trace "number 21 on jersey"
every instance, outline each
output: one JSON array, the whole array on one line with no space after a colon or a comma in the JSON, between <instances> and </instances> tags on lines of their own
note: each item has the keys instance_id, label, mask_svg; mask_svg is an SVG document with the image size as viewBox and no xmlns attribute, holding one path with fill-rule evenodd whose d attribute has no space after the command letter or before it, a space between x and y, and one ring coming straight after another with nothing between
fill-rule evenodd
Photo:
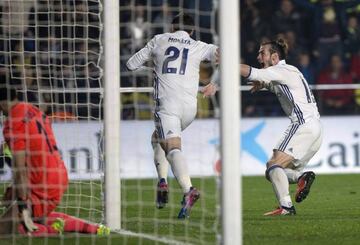
<instances>
[{"instance_id":1,"label":"number 21 on jersey","mask_svg":"<svg viewBox=\"0 0 360 245\"><path fill-rule=\"evenodd\" d=\"M178 68L173 67L172 68L170 63L178 59L180 55L181 51L177 48L173 46L171 46L167 48L164 55L167 56L163 63L162 70L162 72L163 74L170 73L176 74L178 69ZM179 69L179 73L180 75L184 75L186 70L187 61L189 49L185 48L182 51L180 68Z\"/></svg>"}]
</instances>

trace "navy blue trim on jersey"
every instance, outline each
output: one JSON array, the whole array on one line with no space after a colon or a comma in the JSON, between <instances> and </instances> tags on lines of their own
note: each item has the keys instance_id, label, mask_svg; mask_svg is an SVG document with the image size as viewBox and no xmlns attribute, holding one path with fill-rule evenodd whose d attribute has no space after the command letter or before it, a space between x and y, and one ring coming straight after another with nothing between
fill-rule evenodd
<instances>
[{"instance_id":1,"label":"navy blue trim on jersey","mask_svg":"<svg viewBox=\"0 0 360 245\"><path fill-rule=\"evenodd\" d=\"M271 181L270 178L269 174L270 172L271 171L275 169L275 168L279 168L283 169L283 167L279 165L275 164L271 166L267 169L266 168L265 175L267 180Z\"/></svg>"},{"instance_id":2,"label":"navy blue trim on jersey","mask_svg":"<svg viewBox=\"0 0 360 245\"><path fill-rule=\"evenodd\" d=\"M157 132L160 139L165 139L165 135L163 129L161 119L157 112L159 111L160 107L159 92L159 81L158 77L155 72L153 72L154 78L154 83L153 85L154 89L153 98L155 102L155 110L154 115L155 127Z\"/></svg>"},{"instance_id":3,"label":"navy blue trim on jersey","mask_svg":"<svg viewBox=\"0 0 360 245\"><path fill-rule=\"evenodd\" d=\"M158 96L158 78L155 72L153 72L153 77L154 75L153 82L153 86L154 90L153 95L153 99L156 100Z\"/></svg>"},{"instance_id":4,"label":"navy blue trim on jersey","mask_svg":"<svg viewBox=\"0 0 360 245\"><path fill-rule=\"evenodd\" d=\"M289 100L293 102L294 107L294 111L298 119L298 122L301 124L305 123L305 118L304 120L303 114L300 108L295 102L291 92L287 85L285 85L281 84L280 87Z\"/></svg>"},{"instance_id":5,"label":"navy blue trim on jersey","mask_svg":"<svg viewBox=\"0 0 360 245\"><path fill-rule=\"evenodd\" d=\"M246 79L250 77L252 71L252 67L250 65L250 70L248 75L244 77Z\"/></svg>"},{"instance_id":6,"label":"navy blue trim on jersey","mask_svg":"<svg viewBox=\"0 0 360 245\"><path fill-rule=\"evenodd\" d=\"M285 138L278 148L279 151L283 151L284 152L288 144L293 136L296 132L299 127L299 124L293 124L290 130L288 135Z\"/></svg>"},{"instance_id":7,"label":"navy blue trim on jersey","mask_svg":"<svg viewBox=\"0 0 360 245\"><path fill-rule=\"evenodd\" d=\"M153 86L154 90L153 94L153 98L155 102L155 111L158 111L159 110L160 102L158 95L159 97L159 81L158 77L155 72L153 72L154 76L154 81Z\"/></svg>"},{"instance_id":8,"label":"navy blue trim on jersey","mask_svg":"<svg viewBox=\"0 0 360 245\"><path fill-rule=\"evenodd\" d=\"M155 127L157 132L160 139L165 139L165 135L163 129L161 119L157 112L155 112L154 115L155 123Z\"/></svg>"},{"instance_id":9,"label":"navy blue trim on jersey","mask_svg":"<svg viewBox=\"0 0 360 245\"><path fill-rule=\"evenodd\" d=\"M302 82L305 89L307 100L308 103L311 103L312 101L310 95L309 89L302 78L303 77L300 77Z\"/></svg>"}]
</instances>

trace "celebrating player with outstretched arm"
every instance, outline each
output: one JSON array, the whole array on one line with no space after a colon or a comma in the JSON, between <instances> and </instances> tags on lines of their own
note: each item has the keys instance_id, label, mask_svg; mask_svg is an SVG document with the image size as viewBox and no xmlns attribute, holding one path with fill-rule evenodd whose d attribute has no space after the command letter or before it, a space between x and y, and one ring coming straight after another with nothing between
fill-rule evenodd
<instances>
[{"instance_id":1,"label":"celebrating player with outstretched arm","mask_svg":"<svg viewBox=\"0 0 360 245\"><path fill-rule=\"evenodd\" d=\"M287 52L287 44L281 39L261 44L257 58L263 69L258 69L245 65L241 65L241 75L247 78L253 86L250 92L255 92L261 89L265 88L275 93L284 111L291 121L289 126L278 143L274 148L272 157L267 163L266 178L271 182L279 204L279 208L271 212L265 213L265 215L294 215L296 212L291 200L289 193L289 183L297 183L298 187L295 197L296 202L300 202L304 200L309 193L312 184L315 178L315 173L311 171L302 173L303 169L314 155L319 149L322 141L322 129L320 121L320 117L314 97L305 78L296 67L286 64L285 59Z\"/></svg>"},{"instance_id":2,"label":"celebrating player with outstretched arm","mask_svg":"<svg viewBox=\"0 0 360 245\"><path fill-rule=\"evenodd\" d=\"M8 234L18 232L22 234L30 234L34 236L43 236L49 234L56 234L64 232L76 232L100 234L107 234L111 231L103 225L91 224L83 220L58 212L54 212L62 197L67 188L68 182L68 176L66 168L58 150L49 119L36 107L28 103L18 101L15 90L8 87L2 84L0 88L0 109L7 117L3 130L4 138L11 152L11 163L13 175L13 183L6 191L3 202L7 209L0 219L0 234Z\"/></svg>"},{"instance_id":3,"label":"celebrating player with outstretched arm","mask_svg":"<svg viewBox=\"0 0 360 245\"><path fill-rule=\"evenodd\" d=\"M181 132L191 124L195 117L197 112L197 98L199 79L199 70L200 62L206 60L210 61L214 63L218 60L218 47L214 45L194 40L190 37L192 35L194 23L192 17L186 14L180 14L173 19L172 24L173 32L157 35L148 42L146 46L130 58L127 64L127 69L132 71L140 68L146 62L152 60L154 67L154 90L155 110L154 114L155 126L155 130L152 137L152 143L154 151L154 160L159 177L157 197L157 207L162 208L166 205L168 198L167 174L169 162L176 178L183 191L184 195L181 209L177 218L183 218L188 217L192 207L200 195L199 191L193 187L189 176L185 159L181 150ZM216 85L210 82L202 91L205 96L213 95L216 91Z\"/></svg>"}]
</instances>

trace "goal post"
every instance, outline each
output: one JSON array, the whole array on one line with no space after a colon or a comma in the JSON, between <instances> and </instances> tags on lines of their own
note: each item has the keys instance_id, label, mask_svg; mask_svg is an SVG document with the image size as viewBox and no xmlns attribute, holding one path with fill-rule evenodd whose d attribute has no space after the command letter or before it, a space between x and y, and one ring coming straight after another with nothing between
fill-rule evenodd
<instances>
[{"instance_id":1,"label":"goal post","mask_svg":"<svg viewBox=\"0 0 360 245\"><path fill-rule=\"evenodd\" d=\"M104 1L104 35L105 57L104 68L105 72L104 77L104 114L105 144L105 216L106 224L112 229L121 229L121 201L120 170L120 93L119 89L120 85L120 36L119 29L120 31L119 17L120 13L119 6L119 1L113 0Z\"/></svg>"},{"instance_id":2,"label":"goal post","mask_svg":"<svg viewBox=\"0 0 360 245\"><path fill-rule=\"evenodd\" d=\"M222 243L226 245L231 244L242 244L241 209L241 189L240 162L240 93L239 88L240 84L239 61L240 43L239 36L239 1L235 0L230 0L226 1L220 1L220 37L221 59L221 90L220 125L222 172L221 180L222 234Z\"/></svg>"}]
</instances>

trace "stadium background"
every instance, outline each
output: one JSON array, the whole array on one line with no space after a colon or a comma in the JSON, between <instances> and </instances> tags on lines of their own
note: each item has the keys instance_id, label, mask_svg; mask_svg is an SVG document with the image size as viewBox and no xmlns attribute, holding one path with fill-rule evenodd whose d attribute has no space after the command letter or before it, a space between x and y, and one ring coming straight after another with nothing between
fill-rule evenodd
<instances>
[{"instance_id":1,"label":"stadium background","mask_svg":"<svg viewBox=\"0 0 360 245\"><path fill-rule=\"evenodd\" d=\"M41 89L86 88L94 88L101 87L101 70L95 65L100 52L99 37L99 5L92 1L68 1L67 6L59 1L40 1L25 1L23 5L18 1L2 1L0 14L0 73L1 79L26 91L28 101L42 104L43 110L49 114L72 115L77 118L85 118L90 115L95 119L101 116L97 105L100 99L98 93L40 93ZM359 11L356 7L356 1L340 1L322 0L318 2L298 0L268 1L262 0L241 1L241 57L243 62L258 67L256 59L259 43L278 36L285 37L289 43L288 63L297 66L304 74L309 84L358 84L360 79L359 28ZM192 13L195 17L197 27L194 37L205 42L218 43L217 25L217 1L175 1L171 0L141 1L122 0L120 9L121 65L122 69L128 57L143 46L153 35L169 30L171 18L181 10ZM315 91L321 115L358 115L360 103L359 90L347 90ZM262 94L251 96L244 90L242 102L242 117L284 116L274 96ZM122 116L123 120L151 119L152 99L150 93L129 93L122 96L123 109ZM121 87L152 87L151 73L136 75L123 71L121 75ZM218 117L218 99L200 99L198 118ZM67 14L65 7L75 8L77 12L75 16ZM14 11L24 11L23 15L7 14L9 7ZM18 22L22 18L28 22L22 24ZM204 73L212 73L210 69L204 69ZM73 38L77 40L71 44L68 40ZM90 102L93 108L86 108ZM82 26L86 22L90 25Z\"/></svg>"},{"instance_id":2,"label":"stadium background","mask_svg":"<svg viewBox=\"0 0 360 245\"><path fill-rule=\"evenodd\" d=\"M101 57L100 7L97 1L83 0L48 1L42 0L15 1L5 0L0 3L0 79L6 81L17 88L23 99L38 105L55 121L54 127L72 179L93 177L100 178L102 165L99 148L100 143L98 122L102 117L102 98L99 89L103 87L102 72L98 62ZM247 0L241 1L241 57L243 62L257 67L256 57L259 43L278 36L285 37L290 43L290 52L286 62L298 66L311 85L327 84L356 85L360 82L360 19L359 1L301 0L287 1ZM219 44L217 23L218 1L187 1L161 0L145 1L125 0L120 2L121 87L152 87L152 74L147 72L134 74L124 71L124 64L131 55L138 50L155 34L169 30L169 22L178 12L183 11L194 15L197 28L194 38L207 42ZM360 170L360 148L358 127L360 107L360 89L340 89L320 90L315 87L314 91L327 133L321 150L310 165L318 171L325 173L354 173ZM270 153L273 142L287 125L288 121L284 116L274 95L266 92L251 95L246 91L242 91L242 114L243 118L241 138L244 149L243 160L247 175L263 175L264 162ZM136 178L154 177L155 172L152 164L151 147L148 141L152 128L152 97L150 93L129 92L122 94L122 161L125 165L122 169L123 177ZM185 135L187 156L191 159L193 175L217 175L219 132L218 134L219 95L209 99L199 97L198 118ZM137 208L125 222L144 221L144 215ZM146 202L141 197L133 202L125 199L124 206L144 201L140 206L147 211ZM211 76L212 68L205 65L202 76L206 79ZM205 131L209 134L204 138L194 139L193 134ZM140 180L129 186L129 190L133 191L140 186ZM0 173L0 180L8 179L9 170ZM201 156L192 154L199 146L203 147ZM137 132L137 141L131 142L132 132ZM254 212L250 207L245 204L245 212ZM152 190L153 182L143 189ZM88 127L78 127L84 121ZM207 216L201 213L199 220ZM256 153L245 150L256 149ZM74 143L74 135L78 136ZM82 136L86 139L79 141Z\"/></svg>"},{"instance_id":3,"label":"stadium background","mask_svg":"<svg viewBox=\"0 0 360 245\"><path fill-rule=\"evenodd\" d=\"M103 86L102 71L99 64L101 56L101 36L99 4L95 1L3 1L0 10L0 78L18 89L23 99L38 105L58 123L65 119L67 123L79 120L91 120L96 121L102 119L102 97L99 89ZM286 38L289 44L288 63L297 66L303 73L309 83L313 85L328 84L352 85L360 83L360 39L359 8L358 1L339 1L323 0L319 1L285 0L279 1L247 0L241 2L241 61L257 67L256 57L259 43L277 37ZM121 88L152 87L152 72L132 73L124 69L125 63L131 55L143 47L153 35L171 30L169 22L180 11L188 12L195 17L196 28L194 38L210 43L218 43L217 17L218 11L218 1L175 1L171 0L141 1L124 1L120 2L120 16ZM334 141L325 137L325 143L319 157L336 169L343 169L347 172L348 166L359 166L358 132L356 127L338 128L326 117L335 115L354 116L355 122L360 112L360 89L336 89L322 90L315 87L314 91L322 117L329 127L324 130L335 133ZM253 95L243 89L242 94L242 116L245 120L243 135L246 128L255 127L265 119L267 127L272 128L276 125L271 118L278 117L286 120L275 96L268 92L261 92ZM121 95L122 105L121 117L123 121L152 120L152 93L128 92ZM269 144L276 135L273 130L273 135L260 136L257 153L252 152L246 162L249 166L263 165L271 151ZM199 98L197 119L219 119L219 94L211 98ZM211 158L197 159L193 161L200 166L206 166L206 172L216 174L217 148L213 146L212 140L218 138L217 126L214 126L211 136L203 140L207 145ZM80 150L64 143L64 156L67 163L74 161L67 152L78 152L80 169L87 169L89 156L98 159L97 150L97 137L93 137L95 149L90 151ZM151 148L148 143L144 146L145 154L134 154L132 159L126 158L126 162L142 162L138 165L138 172L148 168L148 174L138 176L154 176L155 172L151 167ZM205 80L210 77L213 69L204 63L201 76ZM122 147L123 152L132 152L133 147L129 142ZM129 139L127 133L136 130L136 122L131 130L122 130L124 139ZM208 126L209 120L202 120L196 131ZM65 136L59 133L60 142L67 142ZM244 174L263 174L260 170L256 172L251 171ZM148 138L149 131L137 138ZM95 127L92 136L99 132ZM328 158L334 153L333 161ZM256 121L246 121L249 117ZM202 174L195 170L194 175ZM76 15L68 13L75 10ZM243 139L243 143L249 142Z\"/></svg>"}]
</instances>

